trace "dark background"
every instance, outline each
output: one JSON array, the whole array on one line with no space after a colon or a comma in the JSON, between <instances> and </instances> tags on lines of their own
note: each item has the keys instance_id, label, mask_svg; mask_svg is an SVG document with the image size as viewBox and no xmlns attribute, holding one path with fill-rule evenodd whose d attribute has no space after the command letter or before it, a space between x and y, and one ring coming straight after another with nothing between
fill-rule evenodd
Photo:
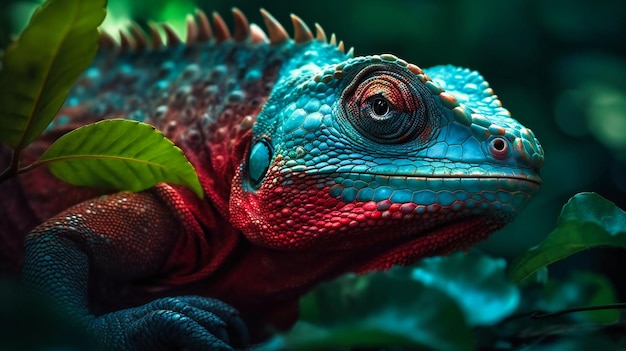
<instances>
[{"instance_id":1,"label":"dark background","mask_svg":"<svg viewBox=\"0 0 626 351\"><path fill-rule=\"evenodd\" d=\"M353 0L269 1L178 1L152 0L134 1L110 0L107 28L122 25L129 16L143 24L147 20L170 21L182 31L185 15L198 6L209 13L216 10L232 25L229 9L235 5L246 13L251 22L263 23L257 9L262 6L268 10L290 30L289 12L296 13L312 27L315 22L321 23L328 35L333 32L359 55L379 53L392 53L422 67L448 63L478 70L484 75L504 104L520 122L533 130L545 149L546 161L541 173L544 181L540 193L514 222L478 248L495 256L513 258L537 243L552 230L561 208L570 197L581 191L595 191L626 209L626 0L588 1L554 0L469 1L454 0L394 1ZM621 283L626 252L615 249L595 249L575 256L551 268L551 275L578 269L602 270L616 283ZM37 2L29 1L3 0L0 6L0 45L5 46L24 24Z\"/></svg>"}]
</instances>

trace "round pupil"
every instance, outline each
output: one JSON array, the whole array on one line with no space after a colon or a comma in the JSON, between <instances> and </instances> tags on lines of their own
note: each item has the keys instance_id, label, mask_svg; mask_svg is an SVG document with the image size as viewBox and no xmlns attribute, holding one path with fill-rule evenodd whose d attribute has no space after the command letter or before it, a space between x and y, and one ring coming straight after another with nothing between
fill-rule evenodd
<instances>
[{"instance_id":1,"label":"round pupil","mask_svg":"<svg viewBox=\"0 0 626 351\"><path fill-rule=\"evenodd\" d=\"M373 105L373 109L374 113L378 116L384 116L388 111L389 113L389 105L387 101L383 99L379 98L378 98L374 100Z\"/></svg>"}]
</instances>

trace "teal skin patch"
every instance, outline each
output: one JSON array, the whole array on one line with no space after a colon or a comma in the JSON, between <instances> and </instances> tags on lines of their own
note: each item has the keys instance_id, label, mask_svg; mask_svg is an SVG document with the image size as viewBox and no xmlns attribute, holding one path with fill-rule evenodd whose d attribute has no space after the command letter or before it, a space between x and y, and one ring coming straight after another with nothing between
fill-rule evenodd
<instances>
[{"instance_id":1,"label":"teal skin patch","mask_svg":"<svg viewBox=\"0 0 626 351\"><path fill-rule=\"evenodd\" d=\"M251 184L256 187L260 184L268 170L273 153L272 148L266 140L260 140L253 145L251 149L248 161L248 171Z\"/></svg>"}]
</instances>

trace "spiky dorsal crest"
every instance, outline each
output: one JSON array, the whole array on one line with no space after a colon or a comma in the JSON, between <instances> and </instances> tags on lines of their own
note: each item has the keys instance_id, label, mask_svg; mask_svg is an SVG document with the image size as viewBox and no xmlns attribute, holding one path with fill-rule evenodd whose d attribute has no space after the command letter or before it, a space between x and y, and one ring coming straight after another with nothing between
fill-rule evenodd
<instances>
[{"instance_id":1,"label":"spiky dorsal crest","mask_svg":"<svg viewBox=\"0 0 626 351\"><path fill-rule=\"evenodd\" d=\"M255 44L263 44L278 45L291 40L296 44L306 44L313 40L335 46L340 52L345 52L344 43L340 40L338 44L336 38L332 33L329 42L322 27L317 22L315 26L316 32L315 36L303 20L292 13L291 18L294 30L293 40L280 22L264 9L260 10L265 26L265 30L254 24L250 24L244 13L237 8L233 8L234 29L232 34L222 17L216 11L212 15L212 22L202 10L196 10L195 15L187 15L187 36L184 42L188 45L214 40L218 43L230 40L237 42L249 42ZM108 33L101 30L100 41L100 47L105 50L134 51L139 51L179 45L183 42L171 27L166 23L157 24L149 23L149 36L136 23L132 23L128 31L119 31L119 43ZM353 57L353 48L347 51L348 56ZM163 40L159 30L165 34L165 43Z\"/></svg>"}]
</instances>

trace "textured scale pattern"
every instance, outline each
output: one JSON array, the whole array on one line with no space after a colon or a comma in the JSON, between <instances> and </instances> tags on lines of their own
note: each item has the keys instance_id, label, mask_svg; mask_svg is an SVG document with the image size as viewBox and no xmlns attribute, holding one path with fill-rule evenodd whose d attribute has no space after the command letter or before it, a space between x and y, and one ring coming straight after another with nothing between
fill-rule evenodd
<instances>
[{"instance_id":1,"label":"textured scale pattern","mask_svg":"<svg viewBox=\"0 0 626 351\"><path fill-rule=\"evenodd\" d=\"M255 342L267 336L268 326L287 327L295 320L297 299L317 283L347 272L360 272L411 263L423 257L466 248L510 222L539 189L543 150L533 133L509 115L480 73L448 65L424 69L389 54L355 57L317 24L314 34L302 20L293 14L294 38L265 10L260 10L266 30L249 23L245 15L235 8L233 34L217 13L210 19L201 11L188 18L188 37L182 41L168 25L151 26L147 35L137 25L121 35L119 43L106 33L102 37L102 51L77 83L58 116L41 139L24 151L24 162L31 162L58 136L81 125L107 118L127 118L152 124L180 147L194 166L206 196L203 201L183 187L160 184L146 192L103 195L101 191L74 187L56 180L44 169L36 169L0 186L2 210L7 214L0 217L3 270L18 266L25 254L24 281L33 289L47 295L96 336L104 349L166 349L173 345L189 349L226 349L247 343L245 321ZM26 232L26 253L19 248Z\"/></svg>"}]
</instances>

